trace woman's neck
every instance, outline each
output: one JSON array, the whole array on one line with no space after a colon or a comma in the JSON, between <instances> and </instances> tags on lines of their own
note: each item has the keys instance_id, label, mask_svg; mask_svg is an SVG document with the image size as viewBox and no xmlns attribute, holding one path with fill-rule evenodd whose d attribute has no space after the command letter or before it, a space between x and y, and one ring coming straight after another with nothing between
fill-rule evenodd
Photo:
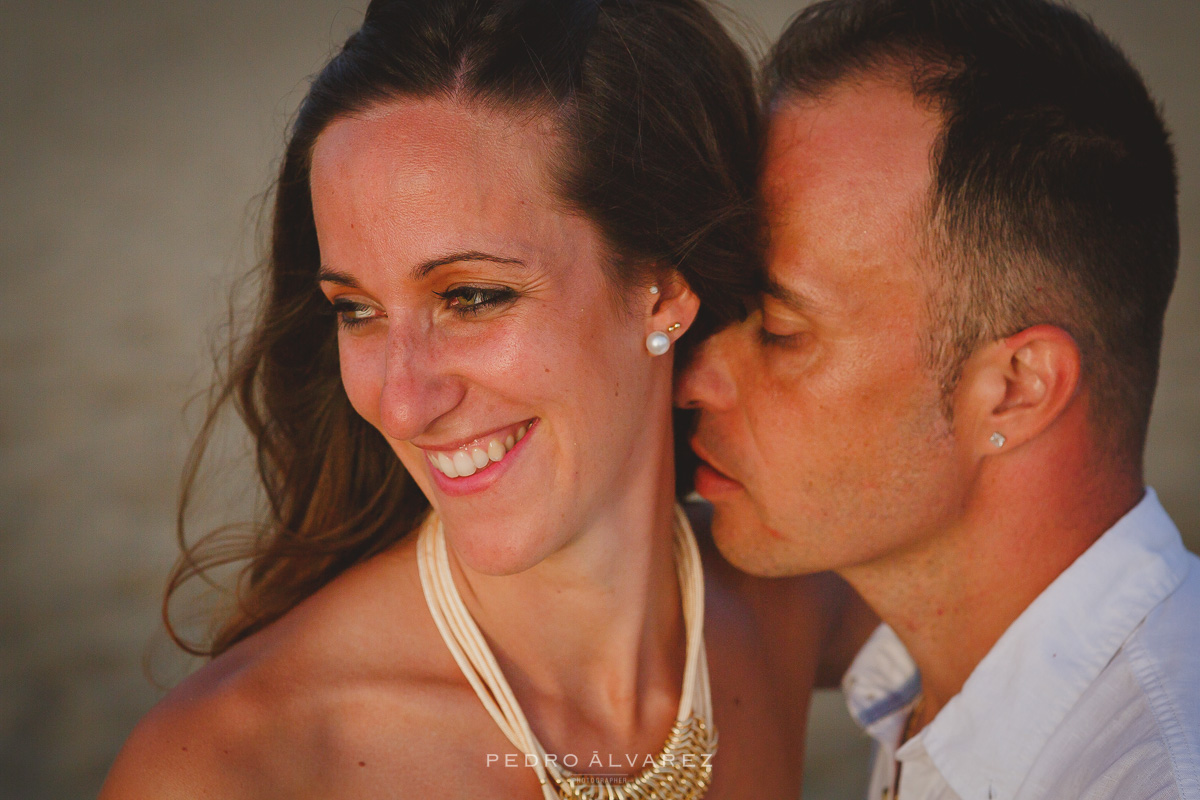
<instances>
[{"instance_id":1,"label":"woman's neck","mask_svg":"<svg viewBox=\"0 0 1200 800\"><path fill-rule=\"evenodd\" d=\"M562 549L523 573L498 577L472 572L450 555L456 586L484 635L528 717L549 748L568 718L585 719L593 728L610 731L616 739L637 739L637 730L647 724L657 727L664 721L656 719L665 693L677 704L684 669L685 635L674 553L673 463L666 463L628 481L624 495Z\"/></svg>"}]
</instances>

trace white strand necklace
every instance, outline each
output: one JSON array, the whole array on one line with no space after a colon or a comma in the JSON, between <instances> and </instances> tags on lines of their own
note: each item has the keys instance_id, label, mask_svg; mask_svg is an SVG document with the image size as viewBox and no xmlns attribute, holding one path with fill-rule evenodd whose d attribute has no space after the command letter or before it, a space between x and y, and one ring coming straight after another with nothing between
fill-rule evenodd
<instances>
[{"instance_id":1,"label":"white strand necklace","mask_svg":"<svg viewBox=\"0 0 1200 800\"><path fill-rule=\"evenodd\" d=\"M546 753L530 726L482 633L466 608L453 581L442 524L433 513L420 530L417 544L419 573L427 604L445 643L491 717L513 745L526 756L534 756L532 764L542 788L544 800L700 800L711 784L712 760L717 748L717 732L712 720L711 691L704 642L704 580L699 551L689 522L683 510L676 504L674 552L681 589L687 652L681 696L675 723L662 750L643 771L619 784L572 772Z\"/></svg>"}]
</instances>

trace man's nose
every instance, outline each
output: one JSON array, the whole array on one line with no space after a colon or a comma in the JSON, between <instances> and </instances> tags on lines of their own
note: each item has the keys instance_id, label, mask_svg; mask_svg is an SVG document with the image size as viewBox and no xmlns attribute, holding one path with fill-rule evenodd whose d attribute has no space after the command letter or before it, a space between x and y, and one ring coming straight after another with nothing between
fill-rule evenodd
<instances>
[{"instance_id":1,"label":"man's nose","mask_svg":"<svg viewBox=\"0 0 1200 800\"><path fill-rule=\"evenodd\" d=\"M454 365L453 348L443 348L433 330L396 326L389 330L380 412L383 431L389 438L402 441L412 440L428 429L433 422L453 409L460 403L466 390L466 383Z\"/></svg>"},{"instance_id":2,"label":"man's nose","mask_svg":"<svg viewBox=\"0 0 1200 800\"><path fill-rule=\"evenodd\" d=\"M697 347L685 369L677 376L675 387L675 404L682 408L717 410L727 410L737 404L736 386L731 369L730 353L734 342L736 325L731 325L711 336Z\"/></svg>"}]
</instances>

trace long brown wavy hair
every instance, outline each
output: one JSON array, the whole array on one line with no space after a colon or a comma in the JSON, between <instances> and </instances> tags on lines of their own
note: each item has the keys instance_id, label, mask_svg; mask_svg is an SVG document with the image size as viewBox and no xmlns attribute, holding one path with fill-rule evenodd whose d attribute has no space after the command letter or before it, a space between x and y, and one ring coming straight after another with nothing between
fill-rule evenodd
<instances>
[{"instance_id":1,"label":"long brown wavy hair","mask_svg":"<svg viewBox=\"0 0 1200 800\"><path fill-rule=\"evenodd\" d=\"M381 435L354 412L340 382L335 321L316 282L320 259L309 186L310 157L316 139L332 120L398 97L443 97L553 115L569 143L559 165L561 199L594 222L617 259L617 285L649 281L649 270L676 269L702 300L702 313L688 338L693 339L743 314L759 286L761 235L755 188L760 147L760 123L751 69L745 56L702 0L372 0L361 27L314 79L291 127L274 195L269 255L264 263L265 293L250 334L230 346L228 362L215 383L204 424L187 462L179 507L178 534L183 552L170 577L162 612L175 643L194 654L217 655L276 620L349 567L388 548L411 531L429 505ZM220 528L189 546L184 530L189 503L221 410L233 405L252 436L265 502L265 517L246 529ZM169 602L181 585L223 564L242 563L234 609L205 643L185 642L172 623ZM680 490L687 488L693 462L677 435Z\"/></svg>"}]
</instances>

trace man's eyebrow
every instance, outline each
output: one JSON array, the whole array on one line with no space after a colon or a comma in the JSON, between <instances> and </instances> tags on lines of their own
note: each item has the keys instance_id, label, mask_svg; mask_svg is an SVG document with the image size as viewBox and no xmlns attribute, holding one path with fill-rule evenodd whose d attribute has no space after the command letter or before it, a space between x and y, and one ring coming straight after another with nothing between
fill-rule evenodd
<instances>
[{"instance_id":1,"label":"man's eyebrow","mask_svg":"<svg viewBox=\"0 0 1200 800\"><path fill-rule=\"evenodd\" d=\"M421 280L440 267L466 261L485 261L528 269L528 264L520 259L504 257L479 251L463 251L450 254L426 261L413 268L410 276L415 280ZM323 265L317 275L318 282L329 282L353 288L360 288L356 279L351 275Z\"/></svg>"},{"instance_id":2,"label":"man's eyebrow","mask_svg":"<svg viewBox=\"0 0 1200 800\"><path fill-rule=\"evenodd\" d=\"M764 288L765 294L794 310L802 312L813 310L814 303L808 298L772 279L768 278Z\"/></svg>"}]
</instances>

